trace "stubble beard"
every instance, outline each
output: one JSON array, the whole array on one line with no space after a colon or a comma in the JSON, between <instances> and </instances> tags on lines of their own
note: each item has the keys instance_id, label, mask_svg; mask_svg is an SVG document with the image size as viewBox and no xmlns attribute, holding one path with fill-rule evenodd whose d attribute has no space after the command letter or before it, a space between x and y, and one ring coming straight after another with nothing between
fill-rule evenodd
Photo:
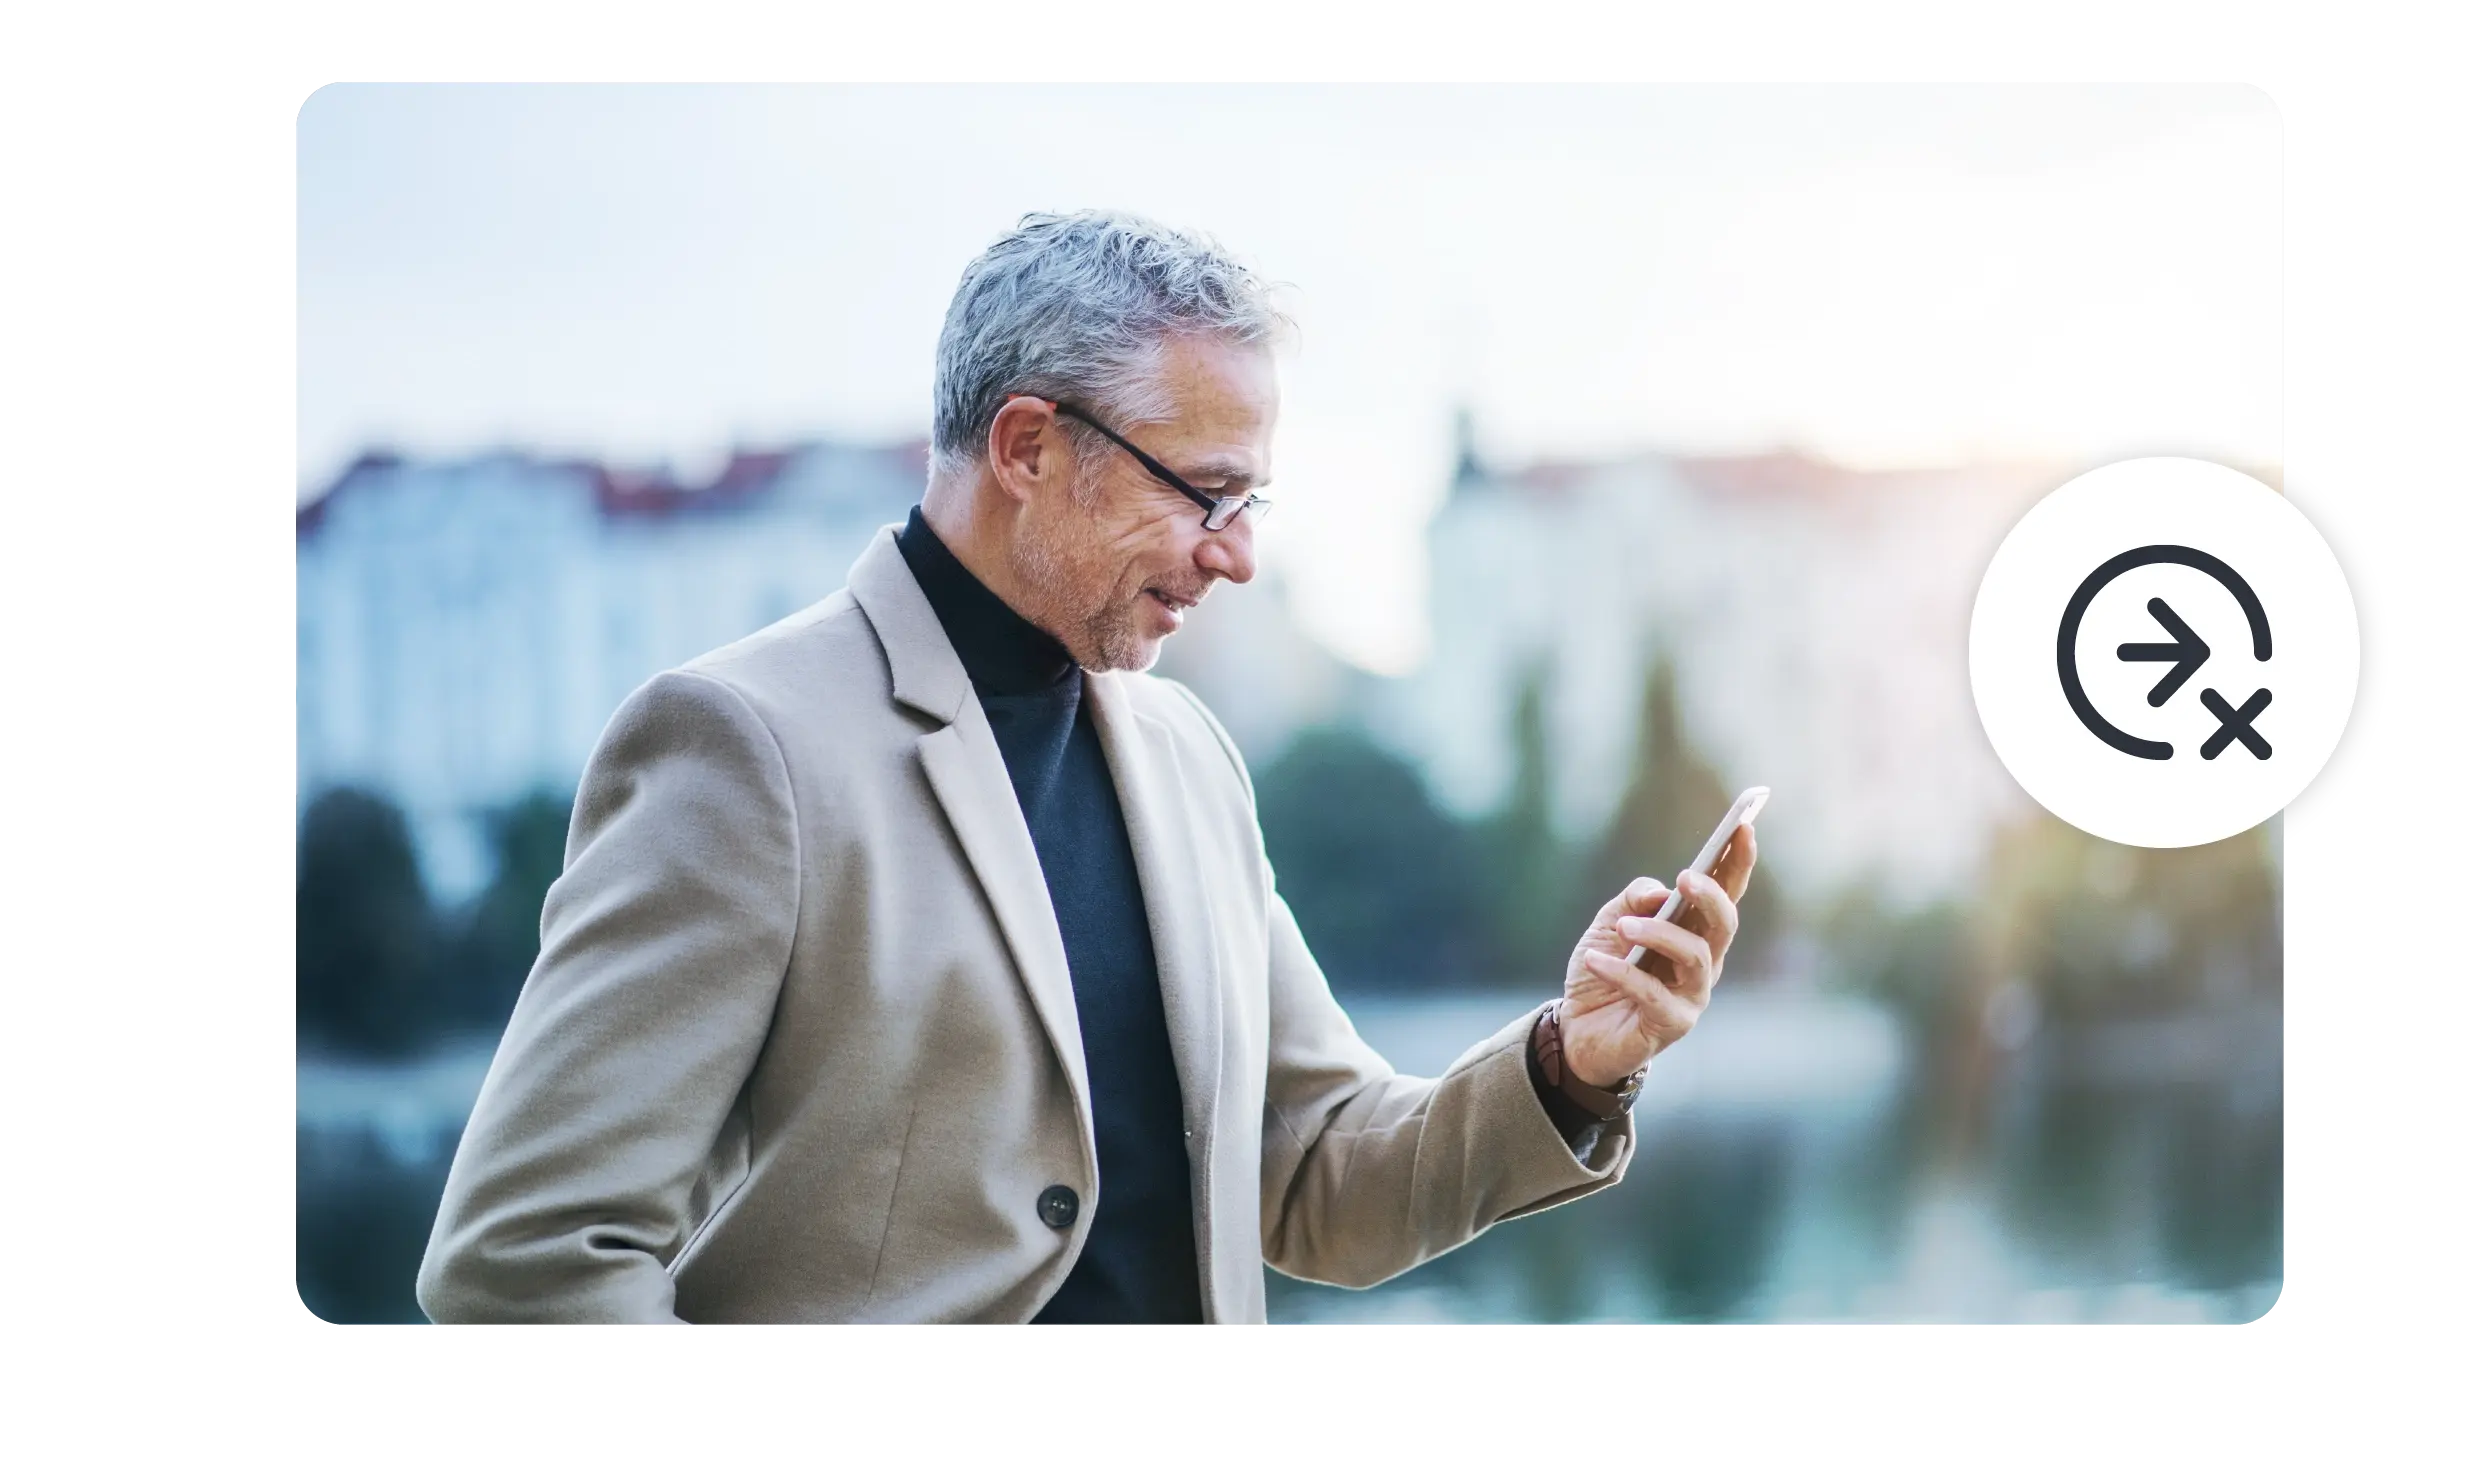
<instances>
[{"instance_id":1,"label":"stubble beard","mask_svg":"<svg viewBox=\"0 0 2492 1480\"><path fill-rule=\"evenodd\" d=\"M1032 596L1037 624L1063 644L1078 666L1090 672L1147 670L1156 660L1162 642L1158 636L1141 631L1135 619L1132 599L1118 596L1113 576L1107 578L1110 590L1103 605L1084 610L1075 594L1089 588L1092 580L1084 559L1098 550L1087 529L1071 527L1079 521L1060 520L1041 522L1028 539L1013 543L1009 557L1017 580Z\"/></svg>"}]
</instances>

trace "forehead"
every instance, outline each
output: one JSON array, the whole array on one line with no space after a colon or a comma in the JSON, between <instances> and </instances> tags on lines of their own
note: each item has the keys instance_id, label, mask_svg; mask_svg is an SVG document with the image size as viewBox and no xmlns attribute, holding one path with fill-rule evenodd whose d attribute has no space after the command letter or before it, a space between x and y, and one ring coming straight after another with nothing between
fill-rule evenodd
<instances>
[{"instance_id":1,"label":"forehead","mask_svg":"<svg viewBox=\"0 0 2492 1480\"><path fill-rule=\"evenodd\" d=\"M1137 430L1149 440L1144 443L1180 474L1214 480L1224 477L1259 483L1268 480L1272 431L1278 412L1277 381L1269 348L1200 336L1180 336L1163 344L1160 366L1161 383L1169 397L1170 417Z\"/></svg>"}]
</instances>

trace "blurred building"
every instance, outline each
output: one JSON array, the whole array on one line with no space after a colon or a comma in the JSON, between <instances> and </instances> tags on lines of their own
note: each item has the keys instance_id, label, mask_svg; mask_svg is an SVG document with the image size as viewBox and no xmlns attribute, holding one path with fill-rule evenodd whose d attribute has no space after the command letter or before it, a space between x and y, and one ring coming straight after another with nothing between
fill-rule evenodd
<instances>
[{"instance_id":1,"label":"blurred building","mask_svg":"<svg viewBox=\"0 0 2492 1480\"><path fill-rule=\"evenodd\" d=\"M837 589L877 527L903 518L924 490L924 447L813 445L736 456L708 483L508 453L452 462L366 456L298 512L298 806L331 785L364 784L406 809L432 892L456 901L487 882L486 815L535 790L569 797L596 738L622 698L649 676L767 625ZM1300 727L1339 710L1350 672L1292 622L1280 584L1268 575L1207 600L1165 650L1161 671L1192 685L1220 714L1250 762L1260 762Z\"/></svg>"},{"instance_id":2,"label":"blurred building","mask_svg":"<svg viewBox=\"0 0 2492 1480\"><path fill-rule=\"evenodd\" d=\"M1672 664L1682 724L1731 789L1769 783L1777 793L1766 823L1782 875L1807 892L1873 875L1901 898L1924 896L1964 884L1996 819L2026 804L1985 742L1963 673L1969 609L1990 553L2016 518L2066 471L2035 465L1975 465L1936 471L1855 471L1791 453L1489 467L1464 431L1451 491L1430 528L1430 657L1370 710L1377 730L1420 764L1447 805L1472 816L1498 805L1511 782L1514 697L1534 665L1546 665L1546 712L1558 828L1578 838L1605 825L1630 775L1645 674L1657 658Z\"/></svg>"},{"instance_id":3,"label":"blurred building","mask_svg":"<svg viewBox=\"0 0 2492 1480\"><path fill-rule=\"evenodd\" d=\"M484 815L536 789L569 797L598 734L621 700L645 678L792 613L837 588L876 527L903 517L923 490L924 448L821 445L736 456L707 484L507 453L447 463L366 456L298 512L298 805L332 784L365 784L405 807L434 893L455 900L485 883Z\"/></svg>"},{"instance_id":4,"label":"blurred building","mask_svg":"<svg viewBox=\"0 0 2492 1480\"><path fill-rule=\"evenodd\" d=\"M1644 677L1656 658L1672 664L1684 727L1730 785L1773 784L1776 864L1805 892L1872 874L1903 898L1960 888L1996 820L2023 804L1984 740L1963 677L1965 623L1984 564L2006 529L2064 470L2007 464L1920 471L1853 471L1794 454L1707 458L1660 456L1492 469L1464 434L1450 491L1429 532L1431 657L1409 678L1381 680L1335 658L1296 623L1277 572L1215 594L1166 647L1158 671L1199 691L1257 765L1311 722L1357 723L1412 758L1451 809L1475 816L1497 805L1511 782L1514 700L1533 667L1544 667L1557 825L1578 839L1603 826L1630 774ZM485 815L534 790L569 796L596 737L620 700L649 675L762 627L836 589L876 527L903 517L923 491L924 448L819 444L736 456L708 483L509 453L445 462L367 456L298 513L298 784L302 801L331 784L368 784L406 808L435 894L457 900L485 882Z\"/></svg>"}]
</instances>

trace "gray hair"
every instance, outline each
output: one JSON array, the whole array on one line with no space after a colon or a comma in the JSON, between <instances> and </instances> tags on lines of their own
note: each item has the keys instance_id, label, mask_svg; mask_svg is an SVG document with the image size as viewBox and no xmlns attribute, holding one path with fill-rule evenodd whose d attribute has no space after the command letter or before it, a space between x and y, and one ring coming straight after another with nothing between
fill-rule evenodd
<instances>
[{"instance_id":1,"label":"gray hair","mask_svg":"<svg viewBox=\"0 0 2492 1480\"><path fill-rule=\"evenodd\" d=\"M1173 334L1210 334L1241 344L1269 343L1287 332L1291 322L1270 302L1272 286L1205 236L1122 212L1087 211L1070 214L1031 213L969 264L950 303L938 342L931 462L941 472L982 462L992 415L1014 393L1072 400L1120 429L1174 414L1157 374L1161 344ZM1067 422L1085 467L1108 446L1077 422Z\"/></svg>"}]
</instances>

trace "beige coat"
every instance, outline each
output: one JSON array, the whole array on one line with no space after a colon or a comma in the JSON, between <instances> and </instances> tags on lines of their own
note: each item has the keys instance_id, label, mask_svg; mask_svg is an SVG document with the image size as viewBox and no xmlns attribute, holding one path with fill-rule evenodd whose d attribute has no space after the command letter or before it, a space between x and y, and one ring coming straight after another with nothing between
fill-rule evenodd
<instances>
[{"instance_id":1,"label":"beige coat","mask_svg":"<svg viewBox=\"0 0 2492 1480\"><path fill-rule=\"evenodd\" d=\"M1079 1255L1099 1199L1087 1082L1072 985L1043 876L1006 769L963 668L897 549L894 526L878 533L839 593L768 629L650 680L625 702L600 739L577 794L563 873L545 900L541 948L459 1145L418 1281L420 1304L435 1321L1026 1321L1048 1301ZM1587 1165L1576 1160L1539 1107L1524 1062L1529 1015L1505 1026L1433 1079L1399 1075L1355 1034L1272 883L1245 768L1224 732L1188 690L1168 680L1125 673L1096 676L1088 697L1133 844L1183 1099L1204 1312L1211 1321L1263 1320L1265 1262L1302 1279L1365 1287L1462 1243L1493 1224L1615 1183L1632 1153L1632 1130L1604 1132ZM1039 1194L1058 1183L1079 1194L1079 1217L1061 1232L1040 1218Z\"/></svg>"}]
</instances>

